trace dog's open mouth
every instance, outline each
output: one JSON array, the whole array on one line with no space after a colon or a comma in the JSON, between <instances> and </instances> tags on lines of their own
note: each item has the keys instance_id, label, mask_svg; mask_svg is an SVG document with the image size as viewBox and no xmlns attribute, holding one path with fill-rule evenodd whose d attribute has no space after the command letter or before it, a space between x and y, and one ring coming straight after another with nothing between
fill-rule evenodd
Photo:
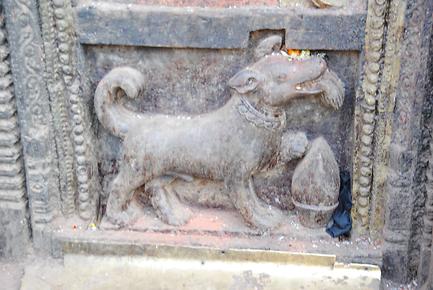
<instances>
[{"instance_id":1,"label":"dog's open mouth","mask_svg":"<svg viewBox=\"0 0 433 290\"><path fill-rule=\"evenodd\" d=\"M319 84L322 79L324 74L326 74L324 70L320 75L313 79L305 81L300 83L295 86L296 90L302 92L306 94L313 95L319 94L323 91Z\"/></svg>"},{"instance_id":2,"label":"dog's open mouth","mask_svg":"<svg viewBox=\"0 0 433 290\"><path fill-rule=\"evenodd\" d=\"M342 105L344 100L344 86L342 82L335 73L329 70L330 69L325 69L317 78L303 82L297 85L296 86L296 90L300 91L306 94L313 95L320 95L322 102L326 105L331 107L335 109L339 109Z\"/></svg>"},{"instance_id":3,"label":"dog's open mouth","mask_svg":"<svg viewBox=\"0 0 433 290\"><path fill-rule=\"evenodd\" d=\"M335 109L339 109L343 105L344 97L344 85L343 83L336 74L327 68L325 68L318 76L310 80L305 81L300 83L295 86L296 90L306 95L320 95L322 102L326 105L331 107ZM289 58L290 61L296 60L300 61L309 59L315 57L323 58L325 56L321 53L313 54L309 51L305 51L295 50L288 49L287 52L282 49L281 54Z\"/></svg>"}]
</instances>

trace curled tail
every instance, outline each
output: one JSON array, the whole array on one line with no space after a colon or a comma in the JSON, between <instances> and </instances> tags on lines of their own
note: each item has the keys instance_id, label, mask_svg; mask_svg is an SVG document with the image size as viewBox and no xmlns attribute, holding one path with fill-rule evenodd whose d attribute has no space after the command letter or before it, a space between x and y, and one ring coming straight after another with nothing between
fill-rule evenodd
<instances>
[{"instance_id":1,"label":"curled tail","mask_svg":"<svg viewBox=\"0 0 433 290\"><path fill-rule=\"evenodd\" d=\"M122 104L118 103L118 99L125 95L130 98L137 98L144 89L144 78L141 72L135 69L128 67L120 67L112 69L99 83L95 93L94 104L97 117L104 127L114 135L119 137L124 138L130 128L131 124L135 122L139 117L139 113L134 112L125 108Z\"/></svg>"}]
</instances>

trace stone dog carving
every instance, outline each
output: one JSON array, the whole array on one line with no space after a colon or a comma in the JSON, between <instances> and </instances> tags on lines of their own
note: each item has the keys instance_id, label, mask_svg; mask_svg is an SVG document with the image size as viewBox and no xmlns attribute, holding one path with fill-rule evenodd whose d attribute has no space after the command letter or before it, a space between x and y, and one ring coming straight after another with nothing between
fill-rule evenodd
<instances>
[{"instance_id":1,"label":"stone dog carving","mask_svg":"<svg viewBox=\"0 0 433 290\"><path fill-rule=\"evenodd\" d=\"M140 72L130 67L115 68L100 81L96 90L94 101L96 113L102 125L114 135L123 139L123 155L118 174L111 183L107 205L107 220L120 226L126 226L130 218L125 210L135 189L145 184L160 183L152 193L152 205L160 218L171 224L181 224L186 222L189 216L183 209L178 197L163 186L176 179L187 179L191 177L224 182L225 188L234 208L241 214L247 224L259 229L270 229L278 226L282 219L282 211L267 204L256 195L252 179L255 174L266 168L280 150L282 134L286 124L286 120L284 108L292 99L310 96L320 96L324 104L337 109L343 104L343 91L341 82L335 74L328 69L325 61L320 57L314 56L304 60L289 60L286 55L278 53L281 47L281 37L272 36L261 43L256 51L257 61L239 72L228 81L233 95L230 100L222 107L212 112L190 116L174 116L152 113L140 113L129 110L120 103L123 97L135 98L140 95L145 85L144 78Z\"/></svg>"}]
</instances>

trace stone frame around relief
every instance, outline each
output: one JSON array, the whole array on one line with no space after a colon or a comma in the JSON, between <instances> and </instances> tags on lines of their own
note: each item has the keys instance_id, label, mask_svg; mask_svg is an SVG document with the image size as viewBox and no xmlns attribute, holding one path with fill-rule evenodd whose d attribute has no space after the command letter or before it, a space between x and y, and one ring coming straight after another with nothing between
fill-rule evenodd
<instances>
[{"instance_id":1,"label":"stone frame around relief","mask_svg":"<svg viewBox=\"0 0 433 290\"><path fill-rule=\"evenodd\" d=\"M304 20L300 22L295 13L291 9L283 13L278 9L268 9L262 14L253 9L242 9L226 12L223 16L221 11L197 10L193 12L180 8L145 8L128 5L105 3L98 3L98 5L88 4L78 5L76 9L77 13L77 40L82 47L90 47L126 45L130 47L152 47L164 49L171 47L182 49L193 48L220 49L247 49L249 36L254 31L268 30L285 31L285 40L294 48L329 49L337 52L346 51L355 51L359 53L362 49L364 34L365 12L357 11L350 15L317 11L302 12ZM209 26L195 27L194 32L207 33L209 37L194 37L186 32L191 17L195 17L196 13L201 18L205 18ZM241 18L240 29L233 30L235 34L219 35L216 27L229 27ZM347 30L340 32L333 30L323 30L324 27L333 27L336 22L342 22L346 23ZM161 23L169 22L171 31L156 32ZM301 26L297 35L297 30L283 29L292 26ZM91 101L92 95L90 91L89 95L84 97L87 103ZM132 33L120 33L116 35L117 31L126 31L127 26ZM119 13L115 11L128 11L128 17L124 18L126 12ZM164 37L165 33L168 33L174 37ZM96 25L96 23L104 23L104 25ZM342 41L329 41L331 39ZM321 24L315 29L316 24ZM215 32L215 38L211 37ZM173 18L172 22L168 21Z\"/></svg>"}]
</instances>

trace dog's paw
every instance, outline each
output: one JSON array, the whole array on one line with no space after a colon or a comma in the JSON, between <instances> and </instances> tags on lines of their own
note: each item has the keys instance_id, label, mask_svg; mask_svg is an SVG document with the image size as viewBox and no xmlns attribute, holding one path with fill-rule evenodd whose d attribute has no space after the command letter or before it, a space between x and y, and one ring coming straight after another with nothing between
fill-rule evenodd
<instances>
[{"instance_id":1,"label":"dog's paw","mask_svg":"<svg viewBox=\"0 0 433 290\"><path fill-rule=\"evenodd\" d=\"M169 213L156 209L156 213L159 219L168 224L174 226L181 226L186 224L190 219L191 215L191 211L189 210L185 210L181 212L177 211L177 213Z\"/></svg>"},{"instance_id":2,"label":"dog's paw","mask_svg":"<svg viewBox=\"0 0 433 290\"><path fill-rule=\"evenodd\" d=\"M121 211L119 212L107 212L106 217L107 221L121 228L125 227L131 224L134 219L133 218L129 213L125 211Z\"/></svg>"},{"instance_id":3,"label":"dog's paw","mask_svg":"<svg viewBox=\"0 0 433 290\"><path fill-rule=\"evenodd\" d=\"M157 204L153 199L153 205L155 212L159 219L166 223L170 225L176 226L180 226L186 224L190 220L192 213L190 209L184 205L176 207L172 207L167 204L161 203Z\"/></svg>"},{"instance_id":4,"label":"dog's paw","mask_svg":"<svg viewBox=\"0 0 433 290\"><path fill-rule=\"evenodd\" d=\"M310 147L310 143L305 133L303 132L293 132L289 131L282 136L281 146L281 150L280 154L282 162L288 162L297 159L302 158L306 153Z\"/></svg>"},{"instance_id":5,"label":"dog's paw","mask_svg":"<svg viewBox=\"0 0 433 290\"><path fill-rule=\"evenodd\" d=\"M176 226L180 226L186 224L189 220L192 214L190 208L185 205L179 200L175 194L171 193L171 194L162 188L158 188L154 193L151 199L151 202L157 216L164 222L170 225Z\"/></svg>"},{"instance_id":6,"label":"dog's paw","mask_svg":"<svg viewBox=\"0 0 433 290\"><path fill-rule=\"evenodd\" d=\"M284 219L284 216L281 210L272 206L264 204L256 207L251 210L251 214L248 218L247 222L257 229L263 231L268 231L279 227Z\"/></svg>"}]
</instances>

